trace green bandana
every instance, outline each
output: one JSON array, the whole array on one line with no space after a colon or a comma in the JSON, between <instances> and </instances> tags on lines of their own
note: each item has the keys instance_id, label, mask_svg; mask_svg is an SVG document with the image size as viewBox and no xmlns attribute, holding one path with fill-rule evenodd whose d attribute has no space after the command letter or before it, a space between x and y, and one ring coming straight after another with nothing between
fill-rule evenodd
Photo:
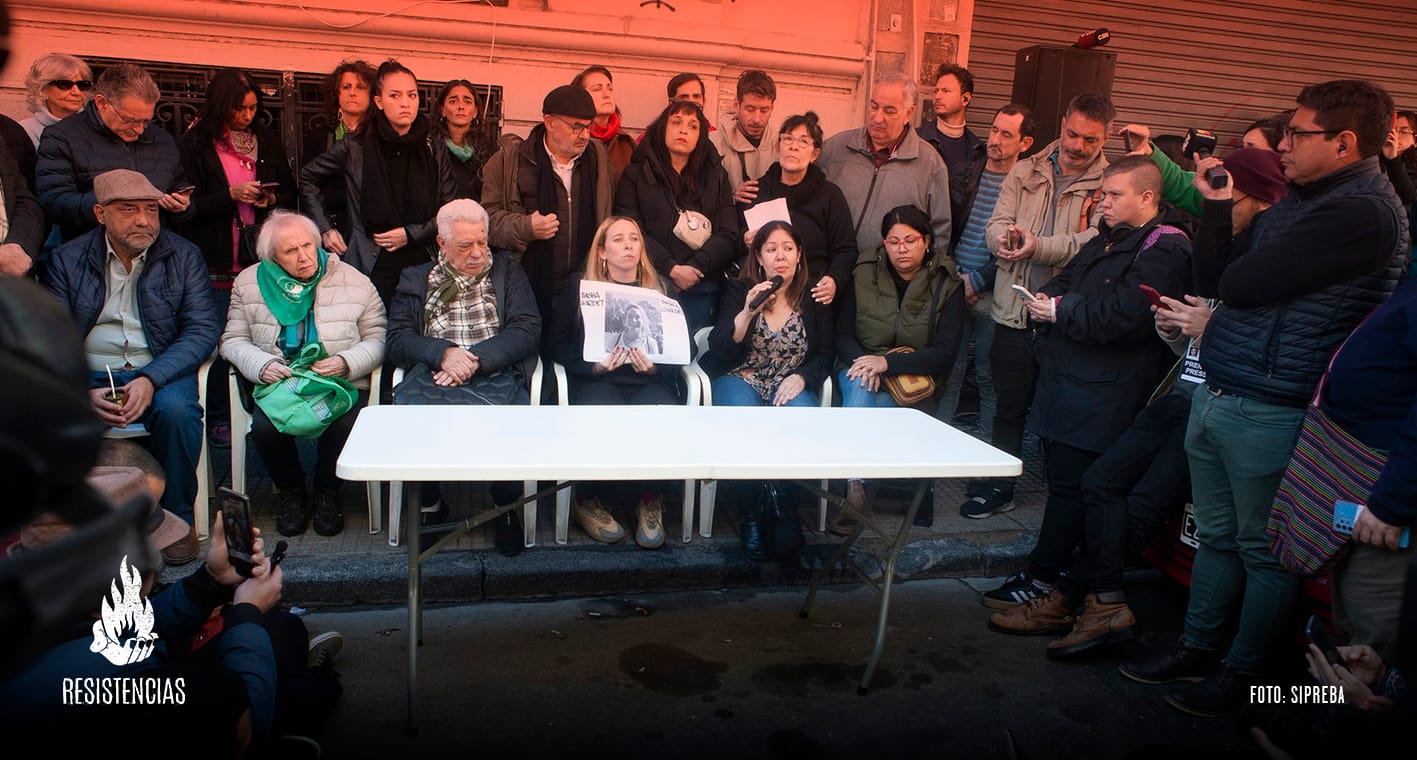
<instances>
[{"instance_id":1,"label":"green bandana","mask_svg":"<svg viewBox=\"0 0 1417 760\"><path fill-rule=\"evenodd\" d=\"M263 300L281 326L293 326L304 320L311 310L315 296L316 286L326 272L327 254L322 248L317 248L318 271L308 282L303 282L289 275L280 265L273 261L262 261L257 267L257 280Z\"/></svg>"},{"instance_id":2,"label":"green bandana","mask_svg":"<svg viewBox=\"0 0 1417 760\"><path fill-rule=\"evenodd\" d=\"M474 155L474 146L470 143L466 146L460 146L456 144L450 139L445 138L445 143L450 152L460 161L465 162L469 161Z\"/></svg>"}]
</instances>

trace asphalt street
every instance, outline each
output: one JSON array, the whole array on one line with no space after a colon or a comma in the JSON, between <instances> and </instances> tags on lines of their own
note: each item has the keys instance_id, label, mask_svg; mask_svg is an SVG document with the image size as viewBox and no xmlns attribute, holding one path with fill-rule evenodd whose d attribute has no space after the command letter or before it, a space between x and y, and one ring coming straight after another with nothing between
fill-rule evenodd
<instances>
[{"instance_id":1,"label":"asphalt street","mask_svg":"<svg viewBox=\"0 0 1417 760\"><path fill-rule=\"evenodd\" d=\"M1164 704L1165 687L1145 686L1122 678L1116 666L1127 654L1175 640L1184 606L1184 591L1151 573L1131 578L1132 602L1145 632L1139 640L1080 662L1050 662L1043 654L1046 639L991 634L977 594L999 579L932 579L897 584L885 654L869 693L860 697L856 687L874 636L876 598L866 585L839 585L823 590L809 619L798 618L805 589L699 591L533 602L488 602L428 609L421 657L420 732L413 738L405 734L406 612L400 608L312 612L305 618L312 633L339 629L347 639L336 665L346 692L338 714L320 736L327 757L637 758L839 758L858 757L1067 758L1250 757L1254 747L1239 721L1191 719ZM1017 755L1011 755L1005 728L1015 736Z\"/></svg>"}]
</instances>

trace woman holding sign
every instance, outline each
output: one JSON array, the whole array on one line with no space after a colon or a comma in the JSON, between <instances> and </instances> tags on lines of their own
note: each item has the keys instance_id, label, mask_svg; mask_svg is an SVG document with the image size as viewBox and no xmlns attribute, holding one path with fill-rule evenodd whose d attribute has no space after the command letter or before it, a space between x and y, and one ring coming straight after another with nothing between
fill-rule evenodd
<instances>
[{"instance_id":1,"label":"woman holding sign","mask_svg":"<svg viewBox=\"0 0 1417 760\"><path fill-rule=\"evenodd\" d=\"M611 215L597 229L582 273L574 273L557 299L550 338L553 359L567 369L570 400L575 405L680 404L671 368L657 366L648 356L644 347L653 345L646 308L633 301L616 317L621 325L619 331L606 330L605 357L595 362L585 361L585 322L580 305L581 280L645 288L647 304L664 294L662 280L648 259L643 233L634 219ZM611 501L616 495L614 486L590 484L580 485L573 511L576 521L591 538L604 543L618 543L626 533L600 500ZM663 497L658 493L643 491L638 502L635 540L643 548L655 548L663 544Z\"/></svg>"},{"instance_id":2,"label":"woman holding sign","mask_svg":"<svg viewBox=\"0 0 1417 760\"><path fill-rule=\"evenodd\" d=\"M759 190L754 207L745 211L745 217L752 220L754 210L767 209L764 204L783 198L793 228L802 240L812 298L820 304L832 304L849 284L852 266L857 256L857 247L849 207L843 193L814 163L821 154L823 133L815 113L792 116L783 122L779 136L778 159L759 180ZM750 220L744 235L745 244L751 246L757 230Z\"/></svg>"},{"instance_id":3,"label":"woman holding sign","mask_svg":"<svg viewBox=\"0 0 1417 760\"><path fill-rule=\"evenodd\" d=\"M964 293L952 259L937 251L929 217L915 206L900 206L888 212L881 222L884 244L875 257L857 262L853 285L843 296L836 349L846 367L839 372L844 407L892 407L908 405L930 411L938 403L962 339L965 310ZM864 483L859 479L848 480L847 502L859 512L864 506ZM842 512L829 528L835 532L848 532L852 521ZM925 502L916 521L928 525L932 519L933 500ZM920 387L923 398L911 400L907 388ZM919 382L896 383L892 380L908 377Z\"/></svg>"}]
</instances>

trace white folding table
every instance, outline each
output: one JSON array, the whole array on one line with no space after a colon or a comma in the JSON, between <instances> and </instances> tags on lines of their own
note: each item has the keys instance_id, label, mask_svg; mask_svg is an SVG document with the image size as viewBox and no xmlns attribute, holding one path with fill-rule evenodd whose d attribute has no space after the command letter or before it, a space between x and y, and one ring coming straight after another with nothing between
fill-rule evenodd
<instances>
[{"instance_id":1,"label":"white folding table","mask_svg":"<svg viewBox=\"0 0 1417 760\"><path fill-rule=\"evenodd\" d=\"M828 564L816 571L801 614L806 617L820 582L866 529L892 541L881 582L866 578L881 594L876 641L860 686L864 692L882 653L894 568L929 480L944 478L1018 476L1022 462L919 411L903 409L689 407L683 406L381 406L362 409L338 461L337 475L351 481L389 481L392 490L409 481L561 481L538 497L577 481L710 480L795 480L816 493L815 481L853 477L875 479L917 479L921 481L899 530L892 536L868 516L859 516L857 527ZM409 564L408 731L416 733L417 649L421 639L421 563L462 534L520 505L524 500L483 512L421 552L419 509L404 509Z\"/></svg>"}]
</instances>

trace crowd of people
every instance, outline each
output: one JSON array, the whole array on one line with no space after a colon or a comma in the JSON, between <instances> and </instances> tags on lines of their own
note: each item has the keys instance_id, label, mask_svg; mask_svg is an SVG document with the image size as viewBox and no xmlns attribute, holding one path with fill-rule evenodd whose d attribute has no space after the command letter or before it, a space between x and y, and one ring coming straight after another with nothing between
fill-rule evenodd
<instances>
[{"instance_id":1,"label":"crowd of people","mask_svg":"<svg viewBox=\"0 0 1417 760\"><path fill-rule=\"evenodd\" d=\"M272 507L280 535L340 533L345 499L333 467L358 411L373 395L396 404L529 404L531 368L540 357L566 366L571 404L669 404L683 399L676 372L651 360L644 313L629 313L600 361L583 359L582 282L618 283L677 299L692 334L707 329L705 369L715 405L815 406L829 377L844 407L912 407L962 425L961 390L971 369L980 404L971 432L1017 456L1029 430L1042 441L1048 503L1028 566L981 598L998 633L1059 636L1045 650L1061 660L1133 637L1138 622L1126 602L1124 575L1185 501L1193 505L1198 544L1184 634L1174 647L1122 665L1128 679L1177 686L1167 702L1198 717L1231 713L1274 654L1303 577L1332 573L1335 621L1352 642L1347 663L1314 665L1320 676L1398 695L1413 663L1412 605L1403 606L1404 570L1414 553L1403 531L1417 521L1417 287L1404 279L1411 256L1417 118L1372 82L1339 79L1302 88L1291 110L1255 121L1223 158L1168 154L1144 125L1119 125L1107 94L1082 93L1067 105L1056 141L1037 145L1038 121L1025 103L998 108L983 139L966 126L974 76L952 63L936 72L931 113L915 128L918 82L896 71L868 83L865 120L828 136L813 112L775 120L776 83L762 70L740 75L727 120L709 123L701 78L687 72L669 80L664 111L635 139L620 119L610 70L594 65L544 96L541 122L482 157L469 135L479 108L474 85L456 79L425 105L415 73L398 61L341 63L325 82L330 133L304 136L313 156L296 168L258 117L263 93L246 72L225 69L212 76L201 113L178 140L150 123L161 92L140 66L110 65L96 80L83 60L58 53L35 60L27 77L32 170L12 145L0 157L6 220L0 272L38 277L65 307L80 336L90 408L103 425L143 436L166 479L159 503L190 528L162 551L169 565L195 559L195 469L205 429L219 442L228 403L253 409L253 444L278 489ZM575 521L596 542L663 546L663 487L641 483L581 487L573 504ZM1014 508L1013 480L971 480L959 514L983 520ZM868 507L867 484L851 478L831 530L849 534ZM197 402L197 368L215 354L235 371L242 398L225 399L227 366L217 364L205 411ZM1335 500L1362 503L1350 537L1314 537L1314 520L1329 534ZM424 525L447 523L451 507L432 483L419 496ZM496 526L498 551L521 552L523 529L514 510ZM759 514L746 502L738 515L745 551L760 558ZM781 199L786 215L754 228L747 212ZM301 467L297 440L317 440L312 480ZM207 584L231 576L215 550L207 555ZM519 498L520 486L496 483L491 496L501 506ZM1126 155L1104 154L1116 134L1128 136ZM933 522L933 494L916 521Z\"/></svg>"}]
</instances>

